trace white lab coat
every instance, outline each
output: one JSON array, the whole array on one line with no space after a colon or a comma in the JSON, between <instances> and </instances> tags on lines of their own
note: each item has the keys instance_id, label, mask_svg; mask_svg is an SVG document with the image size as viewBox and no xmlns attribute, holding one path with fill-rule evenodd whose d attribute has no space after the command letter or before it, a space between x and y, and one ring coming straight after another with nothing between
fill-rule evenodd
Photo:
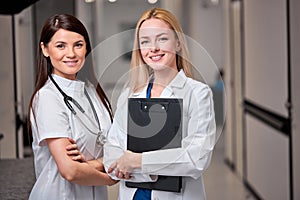
<instances>
[{"instance_id":1,"label":"white lab coat","mask_svg":"<svg viewBox=\"0 0 300 200\"><path fill-rule=\"evenodd\" d=\"M72 114L65 104L62 95L49 79L46 83L35 96L33 106L35 115L31 114L31 120L33 141L32 146L34 155L35 173L37 179L30 194L29 200L48 199L73 200L84 200L88 199L107 200L108 198L106 186L83 186L72 183L64 179L60 174L55 161L49 150L45 140L48 138L73 138L76 142L80 150L88 160L102 157L102 146L96 145L96 136L87 130L86 126L81 123L77 117ZM90 105L84 93L84 89L85 85L99 118L102 129L106 134L111 125L109 114L97 95L93 86L80 81L74 81L66 79L56 75L52 76L64 92L75 99L84 109L89 116L94 119L93 113ZM74 104L70 103L79 115L81 113ZM83 118L83 123L87 124ZM90 126L91 129L96 128ZM99 129L97 125L96 129Z\"/></svg>"},{"instance_id":2,"label":"white lab coat","mask_svg":"<svg viewBox=\"0 0 300 200\"><path fill-rule=\"evenodd\" d=\"M206 200L202 174L209 165L213 148L216 142L216 130L214 109L211 89L207 85L187 77L181 70L166 88L165 88L160 97L169 98L183 98L183 122L182 143L181 148L177 148L165 150L160 150L142 153L142 169L133 171L132 175L133 177L131 181L142 182L151 180L149 177L150 174L157 175L168 175L183 176L183 187L181 193L167 192L155 190L152 191L152 200ZM109 132L107 142L104 146L104 164L106 169L118 158L121 156L126 149L127 139L126 135L127 125L127 107L128 97L146 98L146 87L140 93L129 94L128 88L120 95L117 106L114 122ZM129 188L125 186L125 181L121 179L119 191L119 200L128 200L132 199L136 190L135 188ZM111 174L112 177L116 179L115 175Z\"/></svg>"}]
</instances>

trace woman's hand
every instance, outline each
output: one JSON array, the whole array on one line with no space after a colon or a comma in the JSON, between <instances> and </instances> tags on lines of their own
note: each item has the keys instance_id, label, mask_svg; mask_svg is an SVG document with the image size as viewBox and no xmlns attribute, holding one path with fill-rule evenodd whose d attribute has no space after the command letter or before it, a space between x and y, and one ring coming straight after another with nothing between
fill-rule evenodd
<instances>
[{"instance_id":1,"label":"woman's hand","mask_svg":"<svg viewBox=\"0 0 300 200\"><path fill-rule=\"evenodd\" d=\"M80 162L87 162L85 156L80 152L78 147L76 143L73 139L69 138L68 138L71 143L70 145L66 146L67 154L69 156L73 159L72 160Z\"/></svg>"},{"instance_id":2,"label":"woman's hand","mask_svg":"<svg viewBox=\"0 0 300 200\"><path fill-rule=\"evenodd\" d=\"M76 143L73 139L69 138L69 141L72 143L66 147L67 153L67 155L72 157L72 160L80 162L86 162L91 166L97 170L102 172L106 172L105 171L102 158L97 159L93 160L86 160L85 156L80 152L78 147Z\"/></svg>"},{"instance_id":3,"label":"woman's hand","mask_svg":"<svg viewBox=\"0 0 300 200\"><path fill-rule=\"evenodd\" d=\"M121 179L130 179L131 177L130 175L133 169L140 168L141 168L142 156L142 154L140 153L135 153L128 150L127 149L124 154L111 165L108 170L108 173L112 173L113 171L115 172L115 176Z\"/></svg>"},{"instance_id":4,"label":"woman's hand","mask_svg":"<svg viewBox=\"0 0 300 200\"><path fill-rule=\"evenodd\" d=\"M97 158L99 159L87 161L88 164L97 170L103 172L105 172L105 169L103 163L103 159L101 158Z\"/></svg>"}]
</instances>

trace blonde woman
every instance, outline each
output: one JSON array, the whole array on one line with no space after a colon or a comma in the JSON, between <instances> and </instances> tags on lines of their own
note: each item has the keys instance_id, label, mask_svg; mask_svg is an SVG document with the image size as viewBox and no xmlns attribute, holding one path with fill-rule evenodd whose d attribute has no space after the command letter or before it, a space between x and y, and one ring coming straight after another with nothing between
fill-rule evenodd
<instances>
[{"instance_id":1,"label":"blonde woman","mask_svg":"<svg viewBox=\"0 0 300 200\"><path fill-rule=\"evenodd\" d=\"M189 200L204 200L206 197L202 178L202 174L209 165L212 153L216 140L216 133L215 116L213 106L212 92L208 85L193 79L189 62L189 55L181 26L173 14L166 10L159 8L154 8L145 12L139 20L136 26L135 38L128 86L119 97L113 125L110 130L108 136L107 141L104 146L104 164L107 171L113 179L120 180L119 197L120 200L138 199ZM127 150L127 106L129 97L134 98L179 98L183 99L182 139L180 148L176 148L164 150L160 150L138 153ZM174 192L126 187L125 181L142 182L155 182L157 179L157 175L174 176L182 176L182 188L180 192Z\"/></svg>"}]
</instances>

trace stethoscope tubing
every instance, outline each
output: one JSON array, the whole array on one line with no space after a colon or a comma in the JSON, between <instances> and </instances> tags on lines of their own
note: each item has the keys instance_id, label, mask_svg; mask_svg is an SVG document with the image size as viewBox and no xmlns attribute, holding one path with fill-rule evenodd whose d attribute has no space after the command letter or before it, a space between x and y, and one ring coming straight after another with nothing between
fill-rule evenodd
<instances>
[{"instance_id":1,"label":"stethoscope tubing","mask_svg":"<svg viewBox=\"0 0 300 200\"><path fill-rule=\"evenodd\" d=\"M76 115L76 112L72 106L69 102L70 100L83 114L85 111L76 100L66 94L59 86L53 78L52 75L49 75L49 77L53 83L62 95L63 97L63 99L65 103L71 112L75 115Z\"/></svg>"},{"instance_id":2,"label":"stethoscope tubing","mask_svg":"<svg viewBox=\"0 0 300 200\"><path fill-rule=\"evenodd\" d=\"M92 134L97 135L97 140L96 142L103 145L106 139L106 138L103 134L98 116L96 112L95 108L87 91L84 88L84 92L90 104L97 123L97 125L93 122L93 121L85 112L85 111L79 103L73 98L65 93L59 86L52 76L53 75L49 75L50 80L51 80L60 93L62 94L64 102L68 108L74 115L74 116L78 118L81 122ZM98 131L94 131L86 125L78 115L78 114L70 103L71 101L80 111L90 122L92 124L99 129Z\"/></svg>"}]
</instances>

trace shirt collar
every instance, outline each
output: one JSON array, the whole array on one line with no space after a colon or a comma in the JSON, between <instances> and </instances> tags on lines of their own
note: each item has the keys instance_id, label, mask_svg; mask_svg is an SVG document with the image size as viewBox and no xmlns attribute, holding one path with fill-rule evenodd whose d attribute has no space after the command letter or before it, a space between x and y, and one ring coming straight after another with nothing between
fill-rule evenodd
<instances>
[{"instance_id":1,"label":"shirt collar","mask_svg":"<svg viewBox=\"0 0 300 200\"><path fill-rule=\"evenodd\" d=\"M57 83L60 88L67 93L70 92L78 92L82 94L84 94L84 89L85 83L79 80L72 80L64 78L55 74L52 74L52 76Z\"/></svg>"},{"instance_id":2,"label":"shirt collar","mask_svg":"<svg viewBox=\"0 0 300 200\"><path fill-rule=\"evenodd\" d=\"M169 93L167 94L172 95L173 88L183 88L186 82L187 78L187 77L182 69L178 73L165 89L163 92L164 93ZM133 93L132 96L135 97L139 96L143 94L147 95L146 94L147 86L141 90L141 91Z\"/></svg>"},{"instance_id":3,"label":"shirt collar","mask_svg":"<svg viewBox=\"0 0 300 200\"><path fill-rule=\"evenodd\" d=\"M183 70L180 70L178 73L170 83L168 86L168 87L172 87L183 88L186 82L187 78L187 77L184 72Z\"/></svg>"}]
</instances>

